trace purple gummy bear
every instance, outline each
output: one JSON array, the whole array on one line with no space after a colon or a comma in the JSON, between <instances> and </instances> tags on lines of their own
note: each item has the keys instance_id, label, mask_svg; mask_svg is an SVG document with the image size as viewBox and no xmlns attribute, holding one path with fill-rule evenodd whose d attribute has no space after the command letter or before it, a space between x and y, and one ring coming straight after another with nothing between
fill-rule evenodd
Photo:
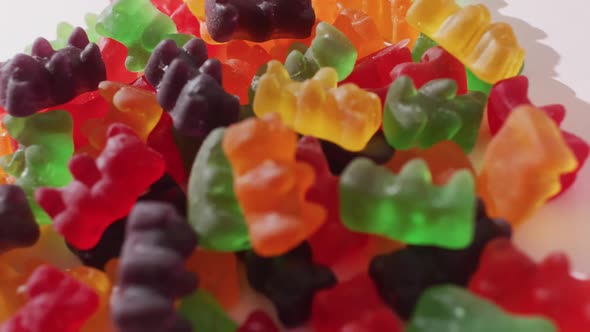
<instances>
[{"instance_id":1,"label":"purple gummy bear","mask_svg":"<svg viewBox=\"0 0 590 332\"><path fill-rule=\"evenodd\" d=\"M25 194L23 190L19 186L7 184L0 186L0 253L14 249L32 246L36 243L40 235L40 231L32 212Z\"/></svg>"},{"instance_id":2,"label":"purple gummy bear","mask_svg":"<svg viewBox=\"0 0 590 332\"><path fill-rule=\"evenodd\" d=\"M174 126L178 133L190 137L202 138L209 134L215 128L228 125L237 121L239 116L240 105L237 97L225 92L222 86L222 71L220 62L215 59L207 59L207 51L204 42L199 39L192 39L180 49L173 40L163 40L155 49L146 67L145 74L148 81L157 91L158 102L172 117Z\"/></svg>"},{"instance_id":3,"label":"purple gummy bear","mask_svg":"<svg viewBox=\"0 0 590 332\"><path fill-rule=\"evenodd\" d=\"M205 8L207 29L212 38L218 42L225 42L235 39L240 39L259 42L280 38L292 38L297 39L310 37L316 19L311 0L205 0Z\"/></svg>"},{"instance_id":4,"label":"purple gummy bear","mask_svg":"<svg viewBox=\"0 0 590 332\"><path fill-rule=\"evenodd\" d=\"M184 269L184 261L193 251L197 243L196 235L185 219L179 215L171 204L153 201L137 202L128 218L126 237L122 251L119 272L119 283L111 298L112 317L119 332L153 331L164 332L171 331L178 332L191 332L191 325L176 313L174 302L177 298L185 296L193 292L197 284L196 276Z\"/></svg>"},{"instance_id":5,"label":"purple gummy bear","mask_svg":"<svg viewBox=\"0 0 590 332\"><path fill-rule=\"evenodd\" d=\"M106 68L99 48L95 43L90 43L85 31L81 28L76 28L72 33L65 48L55 51L47 40L43 38L39 38L33 43L31 55L19 54L6 62L0 65L0 105L10 114L17 117L23 117L31 115L43 109L65 103L73 99L80 94L97 89L100 82L106 80Z\"/></svg>"}]
</instances>

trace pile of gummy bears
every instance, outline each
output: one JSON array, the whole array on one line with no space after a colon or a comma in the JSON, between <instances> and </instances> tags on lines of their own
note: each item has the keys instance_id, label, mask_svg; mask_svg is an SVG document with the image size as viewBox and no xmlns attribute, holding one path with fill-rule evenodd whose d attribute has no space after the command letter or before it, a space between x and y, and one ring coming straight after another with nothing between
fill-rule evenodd
<instances>
[{"instance_id":1,"label":"pile of gummy bears","mask_svg":"<svg viewBox=\"0 0 590 332\"><path fill-rule=\"evenodd\" d=\"M182 332L273 332L299 327L318 332L590 332L590 281L575 278L565 254L554 254L537 263L511 243L512 230L555 196L569 189L590 151L587 143L559 127L566 114L563 105L534 106L528 97L528 79L520 75L526 57L509 24L491 22L489 10L483 5L458 6L453 0L115 0L99 15L88 15L86 29L61 24L57 40L36 39L27 53L19 54L0 65L0 104L3 109L0 136L0 332ZM471 164L475 150L484 150L481 166Z\"/></svg>"}]
</instances>

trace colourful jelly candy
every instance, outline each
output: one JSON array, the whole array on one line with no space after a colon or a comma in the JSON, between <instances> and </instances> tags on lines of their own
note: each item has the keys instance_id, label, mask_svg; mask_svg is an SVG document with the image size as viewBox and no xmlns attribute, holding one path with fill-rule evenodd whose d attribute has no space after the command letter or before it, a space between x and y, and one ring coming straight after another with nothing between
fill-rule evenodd
<instances>
[{"instance_id":1,"label":"colourful jelly candy","mask_svg":"<svg viewBox=\"0 0 590 332\"><path fill-rule=\"evenodd\" d=\"M431 48L432 48L439 45L438 44L423 33L420 33L420 34L414 45L412 49L412 58L414 62L420 62L421 59L424 53ZM469 89L470 91L473 89Z\"/></svg>"},{"instance_id":2,"label":"colourful jelly candy","mask_svg":"<svg viewBox=\"0 0 590 332\"><path fill-rule=\"evenodd\" d=\"M413 47L415 44L419 36L419 31L410 25L407 21L407 13L412 3L412 0L391 0L392 26L392 36L390 42L395 43L407 39L409 40L409 47Z\"/></svg>"},{"instance_id":3,"label":"colourful jelly candy","mask_svg":"<svg viewBox=\"0 0 590 332\"><path fill-rule=\"evenodd\" d=\"M562 130L562 136L564 140L569 147L572 151L577 159L578 165L576 169L568 173L562 174L560 179L561 185L561 190L558 195L564 192L571 187L574 183L580 170L584 165L590 153L590 147L588 143L582 139L577 136L566 131Z\"/></svg>"},{"instance_id":4,"label":"colourful jelly candy","mask_svg":"<svg viewBox=\"0 0 590 332\"><path fill-rule=\"evenodd\" d=\"M280 332L278 327L276 326L274 322L265 312L260 310L256 310L251 313L242 324L236 332Z\"/></svg>"},{"instance_id":5,"label":"colourful jelly candy","mask_svg":"<svg viewBox=\"0 0 590 332\"><path fill-rule=\"evenodd\" d=\"M5 185L0 185L0 253L18 248L30 247L36 243L40 236L40 231L27 200L26 194L21 187L14 185L7 184Z\"/></svg>"},{"instance_id":6,"label":"colourful jelly candy","mask_svg":"<svg viewBox=\"0 0 590 332\"><path fill-rule=\"evenodd\" d=\"M522 222L544 204L546 200L560 191L560 175L573 171L578 165L576 158L565 142L558 127L552 119L547 116L545 112L531 106L520 106L512 112L498 133L491 141L485 153L483 165L477 180L478 193L485 201L491 215L495 217L501 217L516 225ZM519 158L513 158L516 152Z\"/></svg>"},{"instance_id":7,"label":"colourful jelly candy","mask_svg":"<svg viewBox=\"0 0 590 332\"><path fill-rule=\"evenodd\" d=\"M36 220L40 224L47 224L51 222L50 218L37 203L33 197L35 189L43 186L62 187L66 185L71 181L72 177L67 165L74 151L72 139L72 119L69 113L65 111L52 111L45 113L41 113L22 118L12 117L8 115L4 117L4 123L9 133L20 144L19 148L11 155L4 156L0 160L1 167L16 179L15 184L21 187L25 191Z\"/></svg>"},{"instance_id":8,"label":"colourful jelly candy","mask_svg":"<svg viewBox=\"0 0 590 332\"><path fill-rule=\"evenodd\" d=\"M47 40L42 38L37 39L33 45L31 55L21 54L17 55L0 66L0 105L9 113L14 116L22 117L31 115L45 108L68 102L81 93L96 90L99 83L106 79L106 68L97 45L89 41L84 29L78 28L72 32L66 48L55 51Z\"/></svg>"},{"instance_id":9,"label":"colourful jelly candy","mask_svg":"<svg viewBox=\"0 0 590 332\"><path fill-rule=\"evenodd\" d=\"M100 39L98 44L101 50L102 57L105 63L107 75L106 78L109 81L127 83L134 81L138 77L138 73L128 71L125 65L128 52L126 46L115 40L110 38L103 38Z\"/></svg>"},{"instance_id":10,"label":"colourful jelly candy","mask_svg":"<svg viewBox=\"0 0 590 332\"><path fill-rule=\"evenodd\" d=\"M148 146L162 155L166 163L166 173L170 175L183 189L185 189L188 181L188 170L185 170L183 162L183 158L176 144L173 129L173 121L167 113L163 113L155 127L150 134L147 141Z\"/></svg>"},{"instance_id":11,"label":"colourful jelly candy","mask_svg":"<svg viewBox=\"0 0 590 332\"><path fill-rule=\"evenodd\" d=\"M77 256L84 265L90 267L103 270L110 259L119 257L125 236L125 229L127 221L126 216L114 222L105 229L99 241L94 247L85 250L79 249L65 241L68 248L73 254Z\"/></svg>"},{"instance_id":12,"label":"colourful jelly candy","mask_svg":"<svg viewBox=\"0 0 590 332\"><path fill-rule=\"evenodd\" d=\"M495 83L503 79L516 76L519 72L524 62L525 51L520 46L511 26L505 23L491 23L491 16L489 10L482 4L461 7L453 0L442 0L434 3L429 0L415 0L407 13L407 21L421 32L431 38L462 62L478 77L488 83Z\"/></svg>"},{"instance_id":13,"label":"colourful jelly candy","mask_svg":"<svg viewBox=\"0 0 590 332\"><path fill-rule=\"evenodd\" d=\"M179 314L190 324L188 329L178 330L174 329L173 331L180 331L184 332L195 331L220 332L235 332L237 329L237 324L225 313L223 309L212 296L203 290L197 290L196 292L182 299L179 309Z\"/></svg>"},{"instance_id":14,"label":"colourful jelly candy","mask_svg":"<svg viewBox=\"0 0 590 332\"><path fill-rule=\"evenodd\" d=\"M414 147L427 148L443 140L454 140L465 152L470 152L474 147L477 139L486 100L485 95L479 92L470 92L464 95L456 95L457 85L455 81L447 79L434 80L427 83L417 91L411 78L402 75L390 86L385 103L383 117L383 130L389 144L400 151Z\"/></svg>"},{"instance_id":15,"label":"colourful jelly candy","mask_svg":"<svg viewBox=\"0 0 590 332\"><path fill-rule=\"evenodd\" d=\"M12 144L12 140L4 124L3 118L5 114L0 114L0 160L4 157L13 153L14 151ZM9 174L6 173L2 167L0 167L0 185L9 183L11 180Z\"/></svg>"},{"instance_id":16,"label":"colourful jelly candy","mask_svg":"<svg viewBox=\"0 0 590 332\"><path fill-rule=\"evenodd\" d=\"M234 180L231 165L223 151L222 145L225 129L217 128L204 141L194 162L189 181L189 197L188 219L200 238L200 246L206 249L221 251L237 251L249 249L251 245L244 216L234 192Z\"/></svg>"},{"instance_id":17,"label":"colourful jelly candy","mask_svg":"<svg viewBox=\"0 0 590 332\"><path fill-rule=\"evenodd\" d=\"M358 57L361 58L378 51L384 47L384 42L373 19L369 16L362 12L357 10L346 8L348 9L341 10L333 24L335 28L342 32L352 42L358 53Z\"/></svg>"},{"instance_id":18,"label":"colourful jelly candy","mask_svg":"<svg viewBox=\"0 0 590 332\"><path fill-rule=\"evenodd\" d=\"M406 327L406 332L428 332L432 331L443 332L470 332L474 331L483 332L511 331L528 332L557 332L556 328L549 320L538 317L524 317L510 315L486 300L478 297L463 289L455 286L438 286L428 290L422 295L411 320Z\"/></svg>"},{"instance_id":19,"label":"colourful jelly candy","mask_svg":"<svg viewBox=\"0 0 590 332\"><path fill-rule=\"evenodd\" d=\"M196 236L184 218L180 216L170 204L158 202L141 202L136 204L129 216L126 232L126 238L121 257L118 279L118 287L113 293L111 300L112 317L119 332L147 331L190 331L189 323L176 312L174 304L175 299L191 294L196 286L196 277L184 268L184 261L193 251L197 242Z\"/></svg>"},{"instance_id":20,"label":"colourful jelly candy","mask_svg":"<svg viewBox=\"0 0 590 332\"><path fill-rule=\"evenodd\" d=\"M15 315L0 326L0 331L5 332L50 331L76 332L93 313L99 308L99 297L93 290L52 266L45 265L37 268L27 281L25 288L29 299L26 305Z\"/></svg>"},{"instance_id":21,"label":"colourful jelly candy","mask_svg":"<svg viewBox=\"0 0 590 332\"><path fill-rule=\"evenodd\" d=\"M473 176L467 171L462 170L455 173L446 185L439 187L432 185L431 175L425 162L419 159L407 163L397 176L391 173L385 168L378 166L368 159L358 158L347 167L340 178L340 214L344 223L351 231L375 234L407 243L421 245L432 245L455 249L465 248L472 241L475 210L475 186Z\"/></svg>"},{"instance_id":22,"label":"colourful jelly candy","mask_svg":"<svg viewBox=\"0 0 590 332\"><path fill-rule=\"evenodd\" d=\"M52 218L55 226L69 243L80 249L89 249L96 245L105 229L118 219L128 214L138 197L154 182L163 175L165 166L162 157L156 152L146 146L128 126L117 124L110 127L107 133L107 143L105 148L96 160L87 155L76 155L70 162L69 167L75 179L71 184L64 188L39 188L35 195L38 202Z\"/></svg>"},{"instance_id":23,"label":"colourful jelly candy","mask_svg":"<svg viewBox=\"0 0 590 332\"><path fill-rule=\"evenodd\" d=\"M232 167L234 179L234 190L247 224L253 249L262 256L272 256L284 253L297 246L315 232L324 223L326 213L323 207L306 200L305 193L313 183L315 175L312 168L306 164L295 160L297 141L297 134L281 123L277 115L270 115L259 119L251 118L229 127L226 131L222 141L223 150Z\"/></svg>"},{"instance_id":24,"label":"colourful jelly candy","mask_svg":"<svg viewBox=\"0 0 590 332\"><path fill-rule=\"evenodd\" d=\"M279 113L284 123L292 127L296 131L304 135L312 135L319 138L331 141L351 151L357 151L362 150L381 124L381 104L377 95L363 90L352 84L344 84L337 88L337 74L332 68L323 68L318 71L313 78L302 82L292 81L284 67L278 61L271 61L268 65L267 72L260 78L254 99L253 108L257 116L275 112Z\"/></svg>"}]
</instances>

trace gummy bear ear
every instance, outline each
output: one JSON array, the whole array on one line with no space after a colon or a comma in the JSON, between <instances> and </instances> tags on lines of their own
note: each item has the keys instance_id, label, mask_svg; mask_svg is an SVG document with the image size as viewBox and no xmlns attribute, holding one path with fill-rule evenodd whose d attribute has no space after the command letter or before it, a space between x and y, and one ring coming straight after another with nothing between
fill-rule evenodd
<instances>
[{"instance_id":1,"label":"gummy bear ear","mask_svg":"<svg viewBox=\"0 0 590 332\"><path fill-rule=\"evenodd\" d=\"M203 63L199 70L202 74L207 74L215 79L219 84L220 85L222 85L222 70L221 63L216 59L209 59Z\"/></svg>"},{"instance_id":2,"label":"gummy bear ear","mask_svg":"<svg viewBox=\"0 0 590 332\"><path fill-rule=\"evenodd\" d=\"M34 57L46 58L50 58L54 53L55 55L55 51L48 40L44 38L37 38L34 42L31 51L31 55Z\"/></svg>"},{"instance_id":3,"label":"gummy bear ear","mask_svg":"<svg viewBox=\"0 0 590 332\"><path fill-rule=\"evenodd\" d=\"M72 46L77 48L80 49L84 49L90 42L87 35L85 30L84 29L80 27L76 27L71 34L67 42L68 46Z\"/></svg>"}]
</instances>

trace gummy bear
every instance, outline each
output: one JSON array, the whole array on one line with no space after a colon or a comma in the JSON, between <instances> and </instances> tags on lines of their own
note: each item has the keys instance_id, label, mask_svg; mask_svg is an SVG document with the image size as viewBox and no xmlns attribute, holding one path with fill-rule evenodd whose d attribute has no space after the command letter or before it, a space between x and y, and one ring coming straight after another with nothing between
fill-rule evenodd
<instances>
[{"instance_id":1,"label":"gummy bear","mask_svg":"<svg viewBox=\"0 0 590 332\"><path fill-rule=\"evenodd\" d=\"M475 192L473 176L467 171L462 170L455 173L446 185L439 187L433 186L430 173L425 162L419 159L409 162L403 167L398 175L394 175L385 168L376 165L368 159L358 158L347 167L340 178L340 214L345 226L352 231L375 234L412 244L425 245L432 245L455 249L465 248L472 241L475 210Z\"/></svg>"},{"instance_id":2,"label":"gummy bear","mask_svg":"<svg viewBox=\"0 0 590 332\"><path fill-rule=\"evenodd\" d=\"M383 39L388 42L394 43L400 40L394 40L392 35L393 29L393 17L394 12L391 7L391 0L338 0L339 5L343 8L351 9L355 9L363 12L372 18L375 22Z\"/></svg>"},{"instance_id":3,"label":"gummy bear","mask_svg":"<svg viewBox=\"0 0 590 332\"><path fill-rule=\"evenodd\" d=\"M421 59L424 53L431 48L438 46L438 44L423 33L420 33L420 34L414 45L412 49L412 60L415 62L420 62ZM473 89L469 89L470 91Z\"/></svg>"},{"instance_id":4,"label":"gummy bear","mask_svg":"<svg viewBox=\"0 0 590 332\"><path fill-rule=\"evenodd\" d=\"M179 315L189 322L190 325L187 330L180 330L183 332L197 331L218 332L235 332L237 329L237 324L225 313L223 309L210 294L203 290L199 290L182 299L179 310ZM179 331L175 329L174 332Z\"/></svg>"},{"instance_id":5,"label":"gummy bear","mask_svg":"<svg viewBox=\"0 0 590 332\"><path fill-rule=\"evenodd\" d=\"M249 314L245 321L242 324L236 332L280 332L278 328L273 321L265 312L260 310L256 310Z\"/></svg>"},{"instance_id":6,"label":"gummy bear","mask_svg":"<svg viewBox=\"0 0 590 332\"><path fill-rule=\"evenodd\" d=\"M438 46L429 49L423 54L419 63L410 62L397 65L390 74L392 83L399 77L404 75L410 77L413 81L416 88L419 89L425 84L433 80L446 78L454 80L457 85L457 94L461 95L467 93L467 79L465 69L463 64L442 48Z\"/></svg>"},{"instance_id":7,"label":"gummy bear","mask_svg":"<svg viewBox=\"0 0 590 332\"><path fill-rule=\"evenodd\" d=\"M477 180L478 193L486 203L492 216L505 218L514 225L521 223L542 205L548 199L560 191L560 175L575 170L578 165L576 158L565 142L558 127L552 119L548 117L544 111L530 106L520 106L512 112L498 133L489 144L484 156L483 165ZM519 158L514 158L515 153Z\"/></svg>"},{"instance_id":8,"label":"gummy bear","mask_svg":"<svg viewBox=\"0 0 590 332\"><path fill-rule=\"evenodd\" d=\"M531 332L557 332L555 326L548 320L538 317L524 317L510 315L486 300L472 294L468 291L455 286L438 286L427 290L421 297L412 318L406 327L406 332L428 332L432 331L443 332L489 332L508 331Z\"/></svg>"},{"instance_id":9,"label":"gummy bear","mask_svg":"<svg viewBox=\"0 0 590 332\"><path fill-rule=\"evenodd\" d=\"M0 254L13 249L30 247L36 243L40 236L39 226L36 222L30 207L25 193L21 187L14 185L6 184L0 186Z\"/></svg>"},{"instance_id":10,"label":"gummy bear","mask_svg":"<svg viewBox=\"0 0 590 332\"><path fill-rule=\"evenodd\" d=\"M487 245L482 255L479 267L470 282L469 287L473 292L492 301L511 313L522 315L542 315L551 319L559 327L559 331L576 332L587 331L590 327L590 315L585 309L589 305L590 281L578 278L570 266L567 256L562 253L554 253L544 258L541 262L537 263L509 241L504 239L497 239ZM502 271L511 271L511 273L502 273Z\"/></svg>"},{"instance_id":11,"label":"gummy bear","mask_svg":"<svg viewBox=\"0 0 590 332\"><path fill-rule=\"evenodd\" d=\"M69 23L65 22L59 22L56 29L57 39L49 42L52 48L56 50L64 48L68 46L68 40L70 36L74 31L75 27ZM90 42L94 43L98 43L98 36L94 28L98 15L89 13L85 15L84 20L86 24L86 28L84 29ZM29 45L26 50L27 53L30 53L32 49L32 45Z\"/></svg>"},{"instance_id":12,"label":"gummy bear","mask_svg":"<svg viewBox=\"0 0 590 332\"><path fill-rule=\"evenodd\" d=\"M455 142L466 152L470 152L475 146L485 106L486 96L479 92L470 92L464 95L456 96L457 86L455 81L447 79L439 79L428 82L417 91L411 78L402 75L390 86L385 103L383 118L383 130L389 144L400 151L414 147L427 148L443 140L451 140Z\"/></svg>"},{"instance_id":13,"label":"gummy bear","mask_svg":"<svg viewBox=\"0 0 590 332\"><path fill-rule=\"evenodd\" d=\"M172 19L161 12L148 0L115 0L101 13L96 25L96 31L102 36L114 39L127 47L128 51L126 62L127 69L133 72L138 72L143 70L149 58L151 53L160 41L177 32L176 27Z\"/></svg>"},{"instance_id":14,"label":"gummy bear","mask_svg":"<svg viewBox=\"0 0 590 332\"><path fill-rule=\"evenodd\" d=\"M297 134L281 123L277 115L270 115L259 119L251 118L231 126L226 130L222 143L223 150L233 170L235 193L245 218L253 248L260 256L274 256L287 252L298 245L318 230L325 220L326 213L324 207L306 200L305 193L313 183L315 175L312 168L305 163L296 161Z\"/></svg>"},{"instance_id":15,"label":"gummy bear","mask_svg":"<svg viewBox=\"0 0 590 332\"><path fill-rule=\"evenodd\" d=\"M146 77L150 84L158 90L158 102L171 115L176 129L180 134L190 137L204 137L213 129L233 123L238 119L240 106L239 101L236 97L225 92L221 86L222 70L221 65L218 60L212 59L207 60L206 46L201 39L191 39L180 49L173 40L165 40L156 47L146 67Z\"/></svg>"},{"instance_id":16,"label":"gummy bear","mask_svg":"<svg viewBox=\"0 0 590 332\"><path fill-rule=\"evenodd\" d=\"M81 93L95 90L100 82L106 79L106 68L97 45L89 41L84 29L78 28L72 32L66 48L55 51L47 40L42 38L37 39L33 45L31 55L19 54L0 65L0 105L9 113L14 116L23 117L31 115L45 108L61 104L71 100Z\"/></svg>"},{"instance_id":17,"label":"gummy bear","mask_svg":"<svg viewBox=\"0 0 590 332\"><path fill-rule=\"evenodd\" d=\"M7 114L4 118L4 123L11 136L19 143L19 149L12 154L1 158L0 163L3 169L9 174L16 178L15 184L23 188L26 194L35 218L39 224L48 224L52 220L34 200L34 190L39 187L44 186L63 187L71 181L72 177L68 169L67 164L73 153L74 149L72 139L72 118L67 111L58 111L45 112L22 118L12 117Z\"/></svg>"},{"instance_id":18,"label":"gummy bear","mask_svg":"<svg viewBox=\"0 0 590 332\"><path fill-rule=\"evenodd\" d=\"M430 246L416 246L410 245L403 249L375 257L370 264L369 272L383 299L403 318L408 318L413 311L416 303L422 292L431 287L436 285L453 284L461 286L465 286L478 267L481 253L487 243L496 238L511 238L511 227L505 220L489 218L486 213L483 203L478 200L474 236L473 240L467 248L459 250L452 250Z\"/></svg>"},{"instance_id":19,"label":"gummy bear","mask_svg":"<svg viewBox=\"0 0 590 332\"><path fill-rule=\"evenodd\" d=\"M163 13L168 16L170 16L183 4L183 0L151 0L151 2L157 9Z\"/></svg>"},{"instance_id":20,"label":"gummy bear","mask_svg":"<svg viewBox=\"0 0 590 332\"><path fill-rule=\"evenodd\" d=\"M0 113L0 159L5 156L13 153L12 140L6 128L5 127L3 119L5 115L4 113ZM11 182L10 176L6 173L2 167L0 167L0 185L5 184Z\"/></svg>"},{"instance_id":21,"label":"gummy bear","mask_svg":"<svg viewBox=\"0 0 590 332\"><path fill-rule=\"evenodd\" d=\"M99 297L93 290L52 266L45 265L37 268L29 278L25 287L29 299L26 305L15 315L1 325L0 332L17 332L36 331L59 332L77 332L87 319L99 308Z\"/></svg>"},{"instance_id":22,"label":"gummy bear","mask_svg":"<svg viewBox=\"0 0 590 332\"><path fill-rule=\"evenodd\" d=\"M280 321L287 327L295 327L303 324L309 319L311 312L311 307L314 295L320 290L332 287L336 284L336 278L330 270L322 266L313 263L311 250L308 244L304 243L282 256L268 258L260 257L251 251L245 252L243 256L248 282L252 288L266 296L273 304L277 310Z\"/></svg>"},{"instance_id":23,"label":"gummy bear","mask_svg":"<svg viewBox=\"0 0 590 332\"><path fill-rule=\"evenodd\" d=\"M69 250L78 257L83 264L90 267L103 270L107 262L113 258L119 257L125 235L126 217L124 217L115 221L105 229L98 243L92 248L85 250L79 249L72 245L65 242Z\"/></svg>"},{"instance_id":24,"label":"gummy bear","mask_svg":"<svg viewBox=\"0 0 590 332\"><path fill-rule=\"evenodd\" d=\"M295 82L290 79L288 73L278 61L271 61L268 65L267 71L260 79L253 104L253 109L258 117L268 113L278 112L285 123L293 128L299 133L331 141L351 151L357 151L362 150L381 124L381 104L377 95L365 91L352 84L347 84L337 87L337 74L332 68L323 68L318 71L313 78L302 82Z\"/></svg>"},{"instance_id":25,"label":"gummy bear","mask_svg":"<svg viewBox=\"0 0 590 332\"><path fill-rule=\"evenodd\" d=\"M410 25L407 21L406 17L409 9L412 3L412 0L391 0L392 26L392 36L390 42L395 43L407 39L409 40L409 47L411 48L414 46L419 35L419 31Z\"/></svg>"},{"instance_id":26,"label":"gummy bear","mask_svg":"<svg viewBox=\"0 0 590 332\"><path fill-rule=\"evenodd\" d=\"M121 124L113 124L107 132L107 143L105 148L96 160L87 155L76 155L70 162L69 167L75 179L72 183L63 189L49 188L39 188L35 195L38 202L53 219L54 225L69 243L80 249L88 249L93 247L97 244L105 229L118 219L127 215L140 195L164 173L165 163L159 154L145 145L129 127Z\"/></svg>"},{"instance_id":27,"label":"gummy bear","mask_svg":"<svg viewBox=\"0 0 590 332\"><path fill-rule=\"evenodd\" d=\"M178 147L176 145L173 130L173 123L171 118L167 113L163 113L161 116L159 121L148 137L147 143L149 147L161 154L166 163L166 173L170 175L183 189L186 189L188 178L187 172L184 167L183 160Z\"/></svg>"},{"instance_id":28,"label":"gummy bear","mask_svg":"<svg viewBox=\"0 0 590 332\"><path fill-rule=\"evenodd\" d=\"M138 202L128 217L125 241L120 261L118 286L111 297L112 317L119 332L150 331L171 331L186 332L191 331L189 322L176 313L174 299L191 294L196 286L196 277L184 268L184 261L194 250L197 240L196 236L184 218L180 216L171 204L159 202Z\"/></svg>"},{"instance_id":29,"label":"gummy bear","mask_svg":"<svg viewBox=\"0 0 590 332\"><path fill-rule=\"evenodd\" d=\"M125 64L128 52L126 46L115 40L110 38L101 37L98 44L101 50L101 54L106 66L106 80L116 82L129 83L137 79L138 73L128 71Z\"/></svg>"},{"instance_id":30,"label":"gummy bear","mask_svg":"<svg viewBox=\"0 0 590 332\"><path fill-rule=\"evenodd\" d=\"M367 325L363 321L378 311L384 309L389 313L389 319L381 318L378 320L389 323L375 328L374 331L402 332L402 322L396 317L394 313L388 310L383 303L371 279L365 274L361 274L352 279L342 282L331 288L317 292L313 300L311 321L311 325L315 331L328 332L338 332L347 330L352 330L359 325Z\"/></svg>"},{"instance_id":31,"label":"gummy bear","mask_svg":"<svg viewBox=\"0 0 590 332\"><path fill-rule=\"evenodd\" d=\"M200 37L200 26L199 22L195 16L191 12L187 4L183 2L170 16L176 26L179 33L191 35L196 37Z\"/></svg>"},{"instance_id":32,"label":"gummy bear","mask_svg":"<svg viewBox=\"0 0 590 332\"><path fill-rule=\"evenodd\" d=\"M212 38L218 42L226 42L232 39L242 39L257 42L281 38L304 38L309 36L316 19L314 11L311 5L311 0L205 0L205 12L207 29Z\"/></svg>"},{"instance_id":33,"label":"gummy bear","mask_svg":"<svg viewBox=\"0 0 590 332\"><path fill-rule=\"evenodd\" d=\"M464 64L478 77L488 83L495 83L503 79L516 76L519 72L524 62L525 51L520 46L511 26L505 23L491 23L491 16L489 10L482 4L461 7L453 0L441 0L434 3L429 0L415 0L408 11L406 19L410 24L435 41Z\"/></svg>"},{"instance_id":34,"label":"gummy bear","mask_svg":"<svg viewBox=\"0 0 590 332\"><path fill-rule=\"evenodd\" d=\"M417 158L424 160L428 166L432 176L433 184L441 186L447 183L457 171L463 170L467 170L475 176L475 170L469 158L461 148L455 143L451 141L442 141L426 149L413 148L409 150L399 151L387 162L386 167L397 174L407 162Z\"/></svg>"},{"instance_id":35,"label":"gummy bear","mask_svg":"<svg viewBox=\"0 0 590 332\"><path fill-rule=\"evenodd\" d=\"M325 208L327 213L325 223L308 240L312 249L314 262L322 265L331 266L346 257L354 253L366 245L369 239L365 234L354 233L347 230L344 226L340 218L338 184L338 177L331 174L326 157L323 152L319 141L315 137L305 136L298 142L296 160L305 162L314 168L316 175L314 183L307 192L306 197L309 201L319 204Z\"/></svg>"},{"instance_id":36,"label":"gummy bear","mask_svg":"<svg viewBox=\"0 0 590 332\"><path fill-rule=\"evenodd\" d=\"M380 34L376 25L372 18L360 11L352 9L343 9L338 15L333 25L338 30L348 37L358 52L358 57L361 58L378 51L384 47L384 41Z\"/></svg>"},{"instance_id":37,"label":"gummy bear","mask_svg":"<svg viewBox=\"0 0 590 332\"><path fill-rule=\"evenodd\" d=\"M189 198L188 220L200 237L200 246L206 249L221 251L237 251L249 249L251 246L244 216L234 192L234 180L230 163L224 153L222 146L222 142L225 131L222 127L213 131L204 141L195 160L189 181Z\"/></svg>"},{"instance_id":38,"label":"gummy bear","mask_svg":"<svg viewBox=\"0 0 590 332\"><path fill-rule=\"evenodd\" d=\"M582 139L577 136L566 131L562 130L562 136L565 142L569 147L572 151L577 159L578 165L575 170L568 173L562 174L560 178L561 186L561 190L555 197L563 193L573 185L577 177L577 175L580 170L584 165L590 153L590 148L589 144Z\"/></svg>"}]
</instances>

